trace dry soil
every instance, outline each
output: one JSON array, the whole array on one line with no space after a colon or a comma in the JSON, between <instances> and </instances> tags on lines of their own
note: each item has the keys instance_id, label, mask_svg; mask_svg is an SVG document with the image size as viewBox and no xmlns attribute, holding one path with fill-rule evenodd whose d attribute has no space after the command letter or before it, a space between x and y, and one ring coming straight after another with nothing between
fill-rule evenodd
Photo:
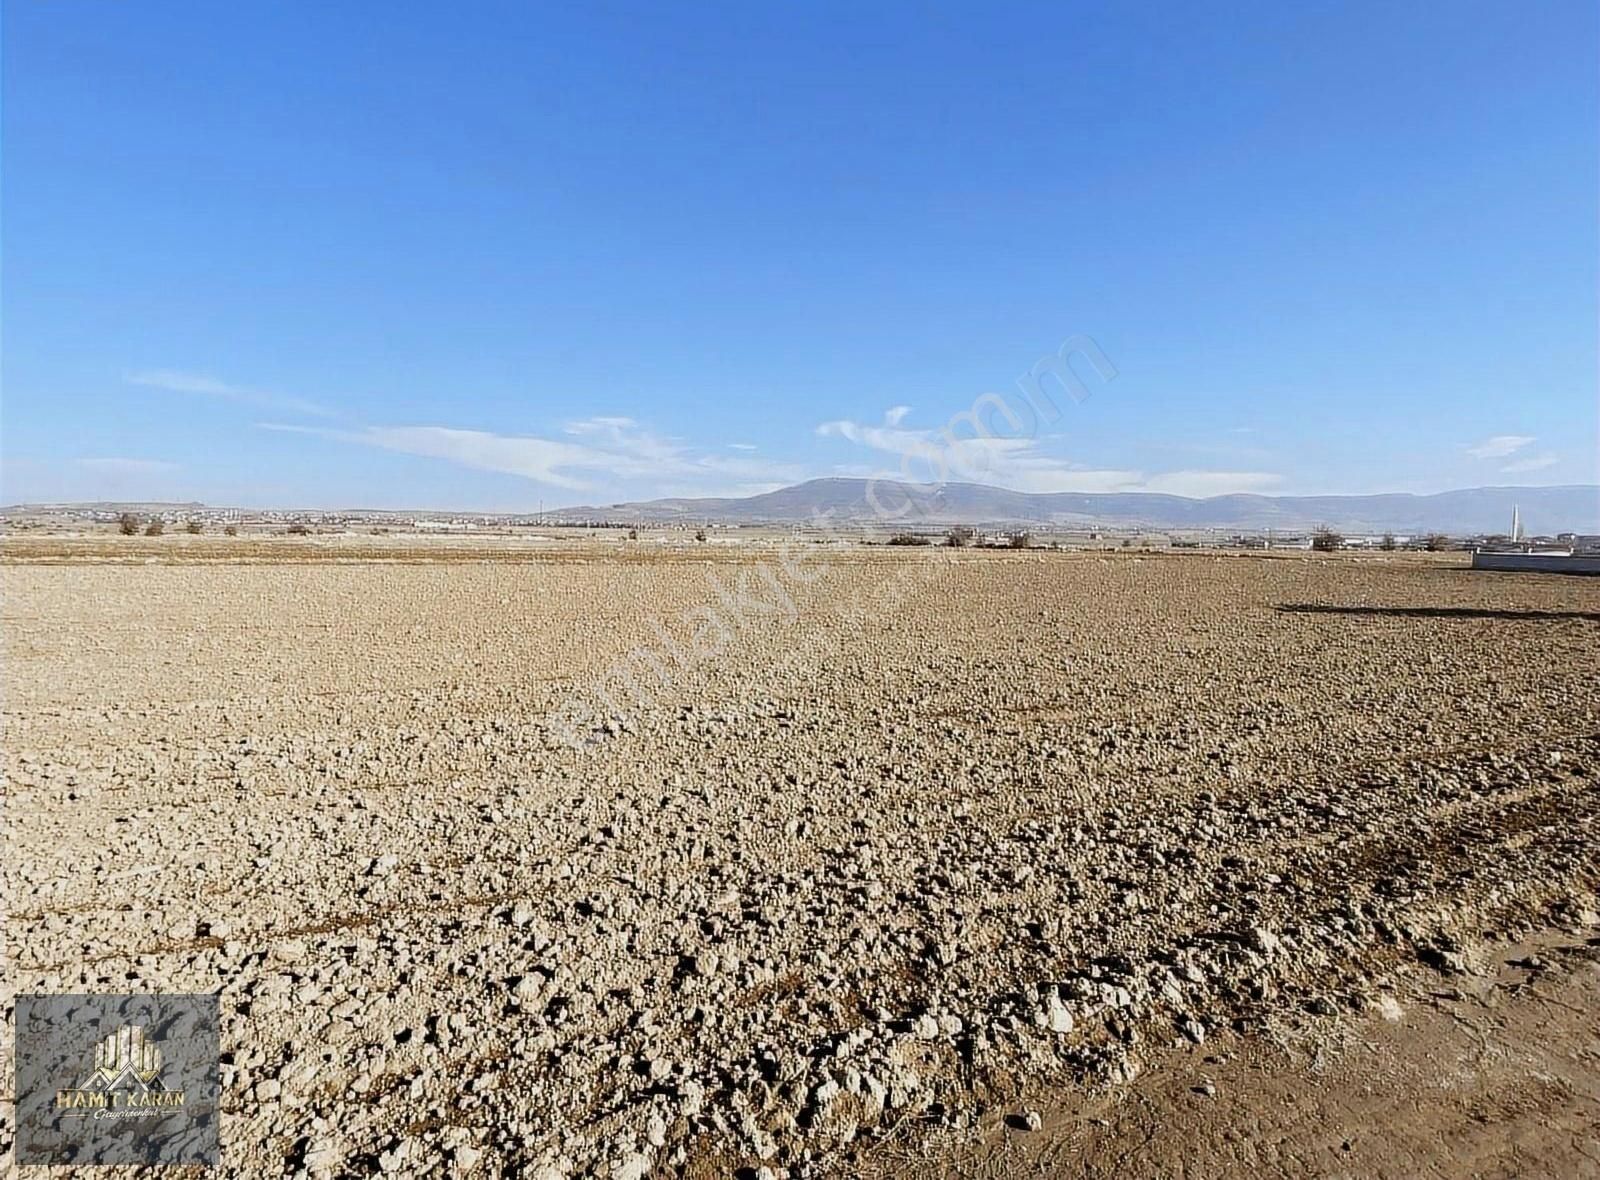
<instances>
[{"instance_id":1,"label":"dry soil","mask_svg":"<svg viewBox=\"0 0 1600 1180\"><path fill-rule=\"evenodd\" d=\"M951 1174L1384 1174L1371 1140L1391 1124L1422 1175L1515 1174L1504 1145L1521 1142L1559 1173L1591 1169L1596 1066L1593 974L1583 951L1600 932L1600 580L1470 573L1454 557L903 551L841 546L427 546L108 538L4 546L6 1018L14 991L218 991L224 1009L225 1174L841 1175L921 1168ZM1359 1060L1364 1037L1418 1070L1502 978L1507 948L1536 945L1548 1002L1506 996L1504 1046L1526 1056L1474 1073L1471 1121L1408 1121L1407 1077L1328 1098L1316 1062Z\"/></svg>"}]
</instances>

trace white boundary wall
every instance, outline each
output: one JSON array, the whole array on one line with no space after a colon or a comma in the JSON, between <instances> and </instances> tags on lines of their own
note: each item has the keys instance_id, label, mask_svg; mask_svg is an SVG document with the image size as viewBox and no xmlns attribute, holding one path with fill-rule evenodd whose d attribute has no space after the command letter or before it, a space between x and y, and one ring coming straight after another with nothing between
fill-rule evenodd
<instances>
[{"instance_id":1,"label":"white boundary wall","mask_svg":"<svg viewBox=\"0 0 1600 1180\"><path fill-rule=\"evenodd\" d=\"M1476 570L1515 572L1539 572L1600 575L1600 555L1575 555L1473 551L1472 568Z\"/></svg>"}]
</instances>

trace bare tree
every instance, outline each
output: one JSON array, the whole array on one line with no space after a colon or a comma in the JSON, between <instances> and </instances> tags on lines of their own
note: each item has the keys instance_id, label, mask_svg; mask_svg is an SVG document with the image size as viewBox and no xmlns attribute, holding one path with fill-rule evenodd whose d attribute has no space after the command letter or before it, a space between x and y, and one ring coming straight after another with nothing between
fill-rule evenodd
<instances>
[{"instance_id":1,"label":"bare tree","mask_svg":"<svg viewBox=\"0 0 1600 1180\"><path fill-rule=\"evenodd\" d=\"M1397 544L1395 536L1391 531L1383 535L1380 544L1380 548L1384 551L1393 551L1397 548Z\"/></svg>"},{"instance_id":2,"label":"bare tree","mask_svg":"<svg viewBox=\"0 0 1600 1180\"><path fill-rule=\"evenodd\" d=\"M1344 536L1325 526L1317 529L1313 535L1312 544L1313 550L1320 552L1334 552L1343 548L1345 544Z\"/></svg>"},{"instance_id":3,"label":"bare tree","mask_svg":"<svg viewBox=\"0 0 1600 1180\"><path fill-rule=\"evenodd\" d=\"M120 534L127 536L136 535L140 529L140 518L132 512L123 512L119 517L118 521Z\"/></svg>"},{"instance_id":4,"label":"bare tree","mask_svg":"<svg viewBox=\"0 0 1600 1180\"><path fill-rule=\"evenodd\" d=\"M958 525L951 528L946 534L944 544L948 547L967 547L974 541L975 531L971 527Z\"/></svg>"}]
</instances>

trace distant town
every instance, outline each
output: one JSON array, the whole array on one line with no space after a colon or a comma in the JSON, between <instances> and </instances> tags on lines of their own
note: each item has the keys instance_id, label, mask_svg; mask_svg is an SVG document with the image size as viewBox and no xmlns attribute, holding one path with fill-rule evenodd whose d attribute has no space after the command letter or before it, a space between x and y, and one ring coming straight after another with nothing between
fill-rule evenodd
<instances>
[{"instance_id":1,"label":"distant town","mask_svg":"<svg viewBox=\"0 0 1600 1180\"><path fill-rule=\"evenodd\" d=\"M621 541L731 543L786 537L870 544L991 548L1097 548L1275 550L1471 551L1485 549L1559 553L1600 554L1600 534L1526 535L1515 516L1506 532L1453 535L1444 533L1343 532L1330 528L1304 530L1199 528L1167 529L1120 526L1079 527L1005 524L903 526L899 524L850 522L832 530L809 524L776 521L736 522L706 518L669 521L570 513L442 513L434 511L246 509L214 507L198 503L100 503L16 505L0 509L0 530L7 534L118 533L132 536L213 535L258 537L411 534L558 539L582 533Z\"/></svg>"}]
</instances>

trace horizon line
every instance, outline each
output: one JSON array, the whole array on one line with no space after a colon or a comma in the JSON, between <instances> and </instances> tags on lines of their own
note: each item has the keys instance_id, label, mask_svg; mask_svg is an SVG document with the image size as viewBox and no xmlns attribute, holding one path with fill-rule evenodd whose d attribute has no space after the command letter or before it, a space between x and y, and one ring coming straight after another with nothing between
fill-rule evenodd
<instances>
[{"instance_id":1,"label":"horizon line","mask_svg":"<svg viewBox=\"0 0 1600 1180\"><path fill-rule=\"evenodd\" d=\"M1487 484L1450 488L1434 492L1409 491L1280 493L1236 492L1200 497L1144 490L1084 492L1028 492L996 485L954 480L932 483L854 476L820 476L747 496L659 496L643 499L577 504L553 507L501 508L472 508L437 505L428 506L292 505L284 504L249 506L194 500L139 499L21 500L0 505L0 513L27 509L155 506L200 508L214 511L388 513L450 512L460 515L493 516L541 516L584 510L600 510L688 501L712 501L735 503L772 495L818 483L857 483L931 490L954 487L974 488L1032 499L1065 496L1099 499L1133 497L1206 503L1222 500L1245 499L1273 501L1321 499L1371 499L1391 496L1424 499L1475 492L1533 492L1564 491L1600 493L1600 482L1538 485Z\"/></svg>"}]
</instances>

